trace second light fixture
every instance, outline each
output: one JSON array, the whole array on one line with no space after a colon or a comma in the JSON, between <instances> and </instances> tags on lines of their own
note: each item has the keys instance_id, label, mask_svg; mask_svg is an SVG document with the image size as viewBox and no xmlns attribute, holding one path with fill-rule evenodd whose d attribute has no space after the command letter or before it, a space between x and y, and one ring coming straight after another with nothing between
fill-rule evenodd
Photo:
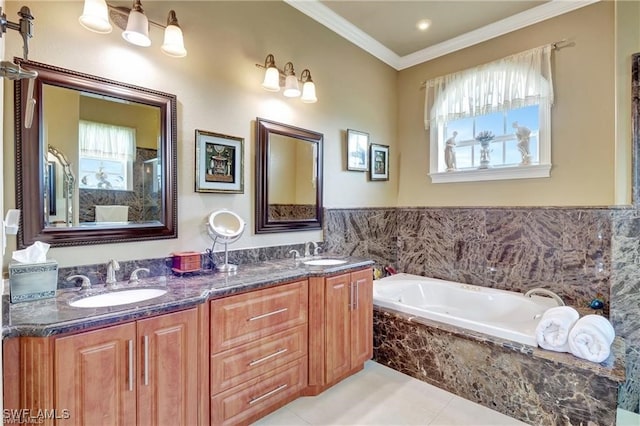
<instances>
[{"instance_id":1,"label":"second light fixture","mask_svg":"<svg viewBox=\"0 0 640 426\"><path fill-rule=\"evenodd\" d=\"M283 96L292 98L295 97L300 97L301 101L305 103L313 103L317 102L315 85L312 80L310 71L307 69L303 70L300 76L300 81L296 78L294 67L292 62L287 62L284 67L284 70L279 70L275 64L274 55L270 54L266 57L264 66L256 63L256 66L265 69L265 75L262 86L265 90L277 92L281 87L281 78L283 81ZM302 92L300 89L299 82L302 83Z\"/></svg>"}]
</instances>

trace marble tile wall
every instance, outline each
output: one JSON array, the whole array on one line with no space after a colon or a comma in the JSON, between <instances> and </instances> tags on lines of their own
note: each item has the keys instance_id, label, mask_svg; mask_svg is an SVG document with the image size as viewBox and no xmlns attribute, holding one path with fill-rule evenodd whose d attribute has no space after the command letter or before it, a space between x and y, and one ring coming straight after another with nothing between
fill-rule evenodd
<instances>
[{"instance_id":1,"label":"marble tile wall","mask_svg":"<svg viewBox=\"0 0 640 426\"><path fill-rule=\"evenodd\" d=\"M398 251L397 240L396 208L365 208L363 209L325 209L323 227L326 251L333 253L370 258L379 266L395 265Z\"/></svg>"},{"instance_id":2,"label":"marble tile wall","mask_svg":"<svg viewBox=\"0 0 640 426\"><path fill-rule=\"evenodd\" d=\"M537 287L546 287L558 293L568 304L585 307L599 294L609 306L609 279L611 263L611 209L517 208L400 208L396 209L329 209L325 215L325 240L330 251L369 257L381 265L393 264L398 271L490 287L522 292Z\"/></svg>"},{"instance_id":3,"label":"marble tile wall","mask_svg":"<svg viewBox=\"0 0 640 426\"><path fill-rule=\"evenodd\" d=\"M612 259L611 290L611 311L610 318L618 335L624 337L626 344L626 356L627 380L621 388L620 403L621 408L634 412L640 413L640 211L633 209L613 211Z\"/></svg>"}]
</instances>

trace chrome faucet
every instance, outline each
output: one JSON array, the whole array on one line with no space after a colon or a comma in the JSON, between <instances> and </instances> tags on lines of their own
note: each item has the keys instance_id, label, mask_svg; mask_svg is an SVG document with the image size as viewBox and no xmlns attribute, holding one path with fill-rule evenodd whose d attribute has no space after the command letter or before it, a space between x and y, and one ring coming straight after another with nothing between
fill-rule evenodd
<instances>
[{"instance_id":1,"label":"chrome faucet","mask_svg":"<svg viewBox=\"0 0 640 426\"><path fill-rule=\"evenodd\" d=\"M313 244L314 248L313 255L317 255L319 250L318 244L313 241L309 241L305 243L305 250L304 257L307 258L312 256L310 249L311 244Z\"/></svg>"},{"instance_id":2,"label":"chrome faucet","mask_svg":"<svg viewBox=\"0 0 640 426\"><path fill-rule=\"evenodd\" d=\"M106 281L105 281L107 289L111 289L115 288L116 281L115 271L120 270L120 265L116 260L112 259L107 262L107 270Z\"/></svg>"}]
</instances>

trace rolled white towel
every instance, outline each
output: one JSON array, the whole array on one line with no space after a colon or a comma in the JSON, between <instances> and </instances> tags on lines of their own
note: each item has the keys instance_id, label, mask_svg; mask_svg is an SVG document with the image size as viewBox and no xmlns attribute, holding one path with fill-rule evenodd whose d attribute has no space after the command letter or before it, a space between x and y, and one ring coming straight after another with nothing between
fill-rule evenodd
<instances>
[{"instance_id":1,"label":"rolled white towel","mask_svg":"<svg viewBox=\"0 0 640 426\"><path fill-rule=\"evenodd\" d=\"M570 332L568 340L570 351L575 356L594 362L602 362L608 358L615 335L614 329L610 322L602 316L596 315L587 315L578 320Z\"/></svg>"},{"instance_id":2,"label":"rolled white towel","mask_svg":"<svg viewBox=\"0 0 640 426\"><path fill-rule=\"evenodd\" d=\"M544 312L536 328L536 337L538 345L545 349L560 352L569 352L568 339L570 331L579 318L579 314L574 308L567 306L559 306L548 309Z\"/></svg>"}]
</instances>

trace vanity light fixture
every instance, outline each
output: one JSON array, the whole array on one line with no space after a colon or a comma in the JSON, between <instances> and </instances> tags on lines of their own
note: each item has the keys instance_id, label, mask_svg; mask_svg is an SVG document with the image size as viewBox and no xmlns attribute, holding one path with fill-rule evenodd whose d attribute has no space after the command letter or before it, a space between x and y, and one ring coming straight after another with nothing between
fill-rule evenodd
<instances>
[{"instance_id":1,"label":"vanity light fixture","mask_svg":"<svg viewBox=\"0 0 640 426\"><path fill-rule=\"evenodd\" d=\"M283 96L291 98L300 97L301 101L305 103L315 103L317 100L315 85L311 77L311 72L307 69L302 71L300 80L296 77L294 67L292 61L285 64L284 70L280 70L275 64L274 55L270 54L266 57L264 65L256 64L256 67L265 69L265 74L262 86L265 90L276 92L283 86ZM300 83L302 83L302 92L300 89Z\"/></svg>"},{"instance_id":2,"label":"vanity light fixture","mask_svg":"<svg viewBox=\"0 0 640 426\"><path fill-rule=\"evenodd\" d=\"M112 29L111 22L123 30L122 36L128 42L141 47L147 47L151 45L151 40L149 36L149 26L153 25L164 29L164 41L160 49L167 55L174 57L185 57L187 52L184 46L183 34L178 22L175 11L169 10L166 26L147 19L140 0L135 0L131 9L124 7L119 7L108 4L105 0L85 0L83 14L79 17L79 21L82 26L91 31L103 34L110 33Z\"/></svg>"}]
</instances>

